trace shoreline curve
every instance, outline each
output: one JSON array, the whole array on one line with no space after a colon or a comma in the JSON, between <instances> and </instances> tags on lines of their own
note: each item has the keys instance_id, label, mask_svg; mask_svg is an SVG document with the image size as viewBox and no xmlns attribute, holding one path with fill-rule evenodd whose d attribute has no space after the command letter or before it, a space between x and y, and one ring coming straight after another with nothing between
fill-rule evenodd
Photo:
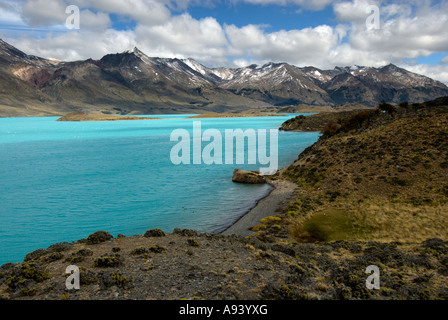
<instances>
[{"instance_id":1,"label":"shoreline curve","mask_svg":"<svg viewBox=\"0 0 448 320\"><path fill-rule=\"evenodd\" d=\"M277 180L268 180L268 184L273 188L266 195L258 200L253 208L250 209L231 225L219 234L226 235L247 236L256 233L248 229L254 226L260 224L260 220L266 217L274 215L276 210L296 192L297 185L294 183L288 180L281 178Z\"/></svg>"}]
</instances>

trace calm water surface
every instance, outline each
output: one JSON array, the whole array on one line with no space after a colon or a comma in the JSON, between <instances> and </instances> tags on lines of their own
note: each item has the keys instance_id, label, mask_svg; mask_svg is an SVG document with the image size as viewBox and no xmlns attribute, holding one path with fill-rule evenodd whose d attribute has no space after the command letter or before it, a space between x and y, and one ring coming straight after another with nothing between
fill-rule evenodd
<instances>
[{"instance_id":1,"label":"calm water surface","mask_svg":"<svg viewBox=\"0 0 448 320\"><path fill-rule=\"evenodd\" d=\"M174 227L191 228L203 232L218 232L224 230L255 204L257 200L269 191L269 186L236 184L231 181L233 171L236 167L248 170L258 170L261 165L174 165L170 160L170 150L177 143L170 141L170 134L174 129L183 128L191 132L193 127L193 119L183 119L185 115L163 116L164 120L144 121L93 122L57 122L55 117L35 118L0 118L0 264L8 262L20 262L27 253L39 248L45 248L54 243L81 239L98 230L106 230L115 236L119 234L129 235L142 234L150 228L159 228L171 233ZM222 133L226 129L277 129L284 121L297 115L291 114L283 117L201 119L202 131L210 128L219 129ZM295 160L300 152L318 139L318 133L279 132L279 168L286 166Z\"/></svg>"}]
</instances>

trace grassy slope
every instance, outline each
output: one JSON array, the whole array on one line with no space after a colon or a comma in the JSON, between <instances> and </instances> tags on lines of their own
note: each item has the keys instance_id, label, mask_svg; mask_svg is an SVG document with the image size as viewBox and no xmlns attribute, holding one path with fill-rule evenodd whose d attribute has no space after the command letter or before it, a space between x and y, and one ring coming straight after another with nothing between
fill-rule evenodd
<instances>
[{"instance_id":1,"label":"grassy slope","mask_svg":"<svg viewBox=\"0 0 448 320\"><path fill-rule=\"evenodd\" d=\"M365 122L360 126L356 123L355 129L345 132L344 128L354 124L345 124L341 120L338 126L342 126L338 133L324 136L314 145L303 152L295 163L284 170L283 174L296 182L299 187L299 194L287 210L291 236L297 241L334 240L367 240L416 242L433 237L448 239L448 106L431 107L416 106L400 109L392 114L372 111L365 118Z\"/></svg>"}]
</instances>

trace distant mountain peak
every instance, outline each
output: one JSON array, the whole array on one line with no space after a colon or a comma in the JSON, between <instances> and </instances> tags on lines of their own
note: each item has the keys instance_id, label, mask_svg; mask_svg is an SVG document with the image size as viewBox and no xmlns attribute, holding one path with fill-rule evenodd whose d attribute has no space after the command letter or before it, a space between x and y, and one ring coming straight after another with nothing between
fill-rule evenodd
<instances>
[{"instance_id":1,"label":"distant mountain peak","mask_svg":"<svg viewBox=\"0 0 448 320\"><path fill-rule=\"evenodd\" d=\"M149 57L137 47L120 53L109 54L98 60L89 59L84 61L62 62L44 59L28 55L0 39L0 79L4 88L16 88L19 84L19 89L14 91L0 92L0 104L19 110L15 114L26 114L28 110L20 108L23 104L19 98L25 95L28 105L42 105L45 110L50 104L59 112L62 106L67 109L83 106L96 108L100 105L107 112L138 112L142 114L161 112L230 111L277 106L288 106L302 104L321 106L326 105L331 106L354 102L374 107L382 100L392 103L408 102L421 102L448 95L448 87L442 83L406 70L391 64L381 67L348 66L325 70L311 66L299 67L283 62L268 62L261 66L254 64L245 67L235 68L217 67L209 68L191 58L181 59Z\"/></svg>"},{"instance_id":2,"label":"distant mountain peak","mask_svg":"<svg viewBox=\"0 0 448 320\"><path fill-rule=\"evenodd\" d=\"M389 64L380 68L381 71L386 72L395 72L399 71L400 72L405 72L406 70L399 67L391 63L389 63Z\"/></svg>"},{"instance_id":3,"label":"distant mountain peak","mask_svg":"<svg viewBox=\"0 0 448 320\"><path fill-rule=\"evenodd\" d=\"M140 55L147 56L139 49L137 48L139 47L135 47L129 52L139 56L142 56Z\"/></svg>"}]
</instances>

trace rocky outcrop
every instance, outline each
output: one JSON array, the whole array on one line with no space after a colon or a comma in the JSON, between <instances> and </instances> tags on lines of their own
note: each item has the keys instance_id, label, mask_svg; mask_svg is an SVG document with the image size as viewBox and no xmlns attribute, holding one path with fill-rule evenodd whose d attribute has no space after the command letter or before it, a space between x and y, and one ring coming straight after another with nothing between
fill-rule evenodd
<instances>
[{"instance_id":1,"label":"rocky outcrop","mask_svg":"<svg viewBox=\"0 0 448 320\"><path fill-rule=\"evenodd\" d=\"M262 184L267 182L266 177L262 175L257 171L247 171L239 169L235 169L233 174L232 181L235 182L239 183L258 184Z\"/></svg>"}]
</instances>

